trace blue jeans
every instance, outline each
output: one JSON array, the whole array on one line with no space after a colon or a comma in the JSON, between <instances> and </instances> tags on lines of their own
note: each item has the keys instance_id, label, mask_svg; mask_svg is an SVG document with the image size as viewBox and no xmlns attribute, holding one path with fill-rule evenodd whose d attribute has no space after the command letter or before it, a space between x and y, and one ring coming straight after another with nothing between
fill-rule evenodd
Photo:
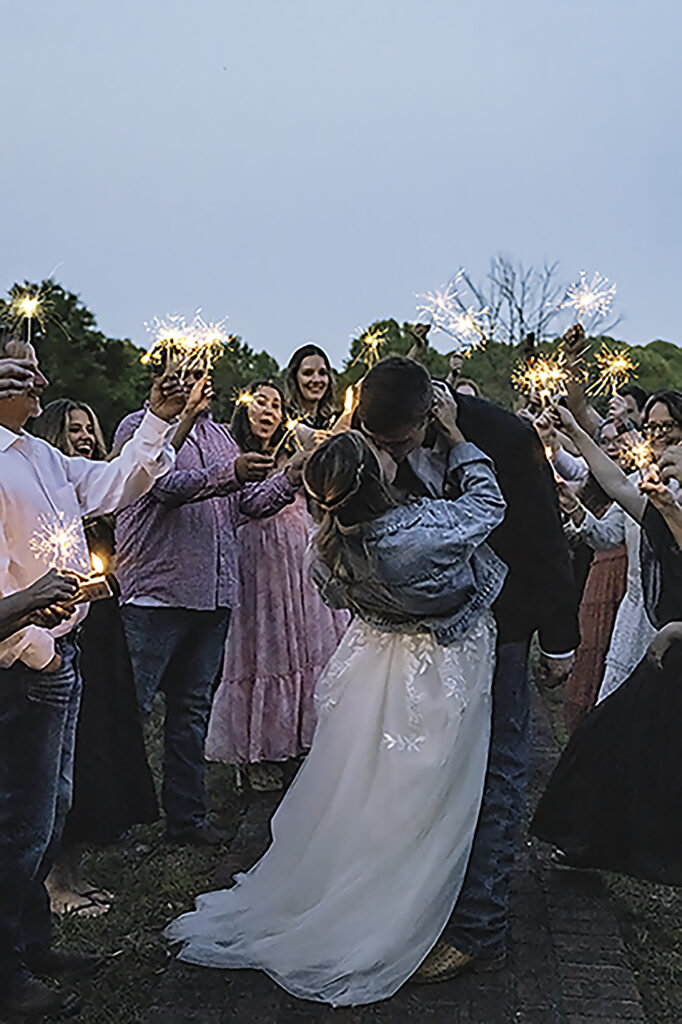
<instances>
[{"instance_id":1,"label":"blue jeans","mask_svg":"<svg viewBox=\"0 0 682 1024\"><path fill-rule=\"evenodd\" d=\"M77 647L71 639L62 638L56 641L56 649L63 659L60 669L52 673L37 672L18 662L9 668L0 669L0 992L5 993L24 978L33 957L49 948L51 937L51 917L49 901L44 883L57 854L66 816L71 804L75 738L81 690Z\"/></svg>"},{"instance_id":2,"label":"blue jeans","mask_svg":"<svg viewBox=\"0 0 682 1024\"><path fill-rule=\"evenodd\" d=\"M512 871L524 801L529 755L529 693L527 666L529 642L499 643L492 691L493 702L490 752L481 809L465 880L456 905L442 938L464 952L485 958L496 958L506 953L507 914Z\"/></svg>"},{"instance_id":3,"label":"blue jeans","mask_svg":"<svg viewBox=\"0 0 682 1024\"><path fill-rule=\"evenodd\" d=\"M132 663L138 701L143 717L148 717L157 691L161 690L165 697L164 771L162 800L168 835L175 836L200 828L205 822L207 815L204 750L214 685L221 668L230 613L225 607L214 611L200 611L178 608L146 607L128 604L120 608Z\"/></svg>"}]
</instances>

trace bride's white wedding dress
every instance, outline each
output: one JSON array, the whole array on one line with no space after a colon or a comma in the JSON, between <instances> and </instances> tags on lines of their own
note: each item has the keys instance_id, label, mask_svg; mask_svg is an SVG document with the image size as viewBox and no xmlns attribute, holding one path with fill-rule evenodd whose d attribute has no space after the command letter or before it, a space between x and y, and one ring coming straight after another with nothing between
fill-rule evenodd
<instances>
[{"instance_id":1,"label":"bride's white wedding dress","mask_svg":"<svg viewBox=\"0 0 682 1024\"><path fill-rule=\"evenodd\" d=\"M338 1005L363 1004L388 998L410 977L437 940L454 907L465 874L482 797L489 742L491 686L495 653L495 625L490 608L501 588L506 568L483 542L503 517L505 506L488 459L472 445L462 443L451 450L448 473L461 496L453 500L422 500L393 508L364 528L362 546L384 588L356 586L351 597L319 562L316 579L328 603L350 606L357 614L316 688L318 723L310 753L272 820L273 843L259 862L230 889L201 895L196 910L173 921L165 934L182 945L180 958L200 965L225 968L260 968L294 996Z\"/></svg>"},{"instance_id":2,"label":"bride's white wedding dress","mask_svg":"<svg viewBox=\"0 0 682 1024\"><path fill-rule=\"evenodd\" d=\"M368 1003L389 997L410 977L437 940L452 911L464 877L481 800L488 750L495 627L488 612L462 641L441 648L430 634L408 635L382 632L358 619L352 623L318 686L319 723L310 753L272 820L273 844L261 860L230 889L209 893L197 899L197 910L172 922L166 933L171 940L185 942L180 958L193 963L220 968L261 968L294 996L338 1005Z\"/></svg>"}]
</instances>

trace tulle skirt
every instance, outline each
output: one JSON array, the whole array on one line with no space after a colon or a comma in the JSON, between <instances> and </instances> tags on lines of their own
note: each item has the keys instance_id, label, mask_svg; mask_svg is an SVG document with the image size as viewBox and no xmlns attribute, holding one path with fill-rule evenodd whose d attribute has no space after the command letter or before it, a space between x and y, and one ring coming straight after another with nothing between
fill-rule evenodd
<instances>
[{"instance_id":1,"label":"tulle skirt","mask_svg":"<svg viewBox=\"0 0 682 1024\"><path fill-rule=\"evenodd\" d=\"M310 754L274 816L270 849L248 873L237 877L235 888L205 894L197 900L197 910L179 918L166 929L169 939L182 942L181 959L210 967L262 969L291 994L336 1005L364 1004L389 997L409 978L439 937L453 909L464 878L483 791L490 731L490 690L494 665L495 625L487 612L463 640L444 649L428 634L411 635L381 632L357 619L352 623L317 687L318 724Z\"/></svg>"}]
</instances>

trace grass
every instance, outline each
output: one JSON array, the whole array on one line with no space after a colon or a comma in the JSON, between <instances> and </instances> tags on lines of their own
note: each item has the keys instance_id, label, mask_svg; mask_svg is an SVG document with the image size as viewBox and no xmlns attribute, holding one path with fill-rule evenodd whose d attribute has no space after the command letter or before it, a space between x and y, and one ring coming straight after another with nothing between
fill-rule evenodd
<instances>
[{"instance_id":1,"label":"grass","mask_svg":"<svg viewBox=\"0 0 682 1024\"><path fill-rule=\"evenodd\" d=\"M602 872L601 876L611 894L614 908L626 946L637 985L641 993L648 1020L653 1024L680 1024L682 1020L682 889L637 880L627 876ZM557 742L563 748L569 736L563 720L563 690L541 690Z\"/></svg>"},{"instance_id":2,"label":"grass","mask_svg":"<svg viewBox=\"0 0 682 1024\"><path fill-rule=\"evenodd\" d=\"M67 947L98 950L110 956L108 965L92 979L84 979L68 986L81 994L85 1008L80 1019L99 1024L135 1024L140 1021L171 956L161 931L172 918L193 907L195 895L211 887L213 876L225 852L219 848L177 847L165 841L162 823L137 828L131 847L94 850L86 856L85 878L116 893L116 899L109 913L96 919L84 919L70 913L58 919L55 936L57 943ZM216 826L234 829L242 809L242 802L235 790L232 770L225 766L209 765L209 788ZM155 715L148 746L153 770L158 782L160 772L161 730L161 709Z\"/></svg>"}]
</instances>

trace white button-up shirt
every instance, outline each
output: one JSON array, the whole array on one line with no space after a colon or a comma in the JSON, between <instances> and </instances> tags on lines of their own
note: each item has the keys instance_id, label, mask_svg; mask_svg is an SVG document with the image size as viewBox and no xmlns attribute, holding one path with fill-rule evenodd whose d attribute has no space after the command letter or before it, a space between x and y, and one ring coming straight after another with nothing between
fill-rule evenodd
<instances>
[{"instance_id":1,"label":"white button-up shirt","mask_svg":"<svg viewBox=\"0 0 682 1024\"><path fill-rule=\"evenodd\" d=\"M66 456L48 443L23 431L17 434L0 425L0 596L6 596L31 585L53 565L87 574L90 570L87 545L81 523L82 516L106 514L122 508L138 499L173 465L175 454L170 442L177 425L164 421L148 411L136 431L117 457L108 462ZM31 668L43 669L54 656L54 638L72 630L87 614L88 605L80 605L68 620L51 630L30 625L0 644L0 667L8 667L18 659ZM67 530L72 541L58 560L49 549L49 543L41 545L60 526Z\"/></svg>"}]
</instances>

